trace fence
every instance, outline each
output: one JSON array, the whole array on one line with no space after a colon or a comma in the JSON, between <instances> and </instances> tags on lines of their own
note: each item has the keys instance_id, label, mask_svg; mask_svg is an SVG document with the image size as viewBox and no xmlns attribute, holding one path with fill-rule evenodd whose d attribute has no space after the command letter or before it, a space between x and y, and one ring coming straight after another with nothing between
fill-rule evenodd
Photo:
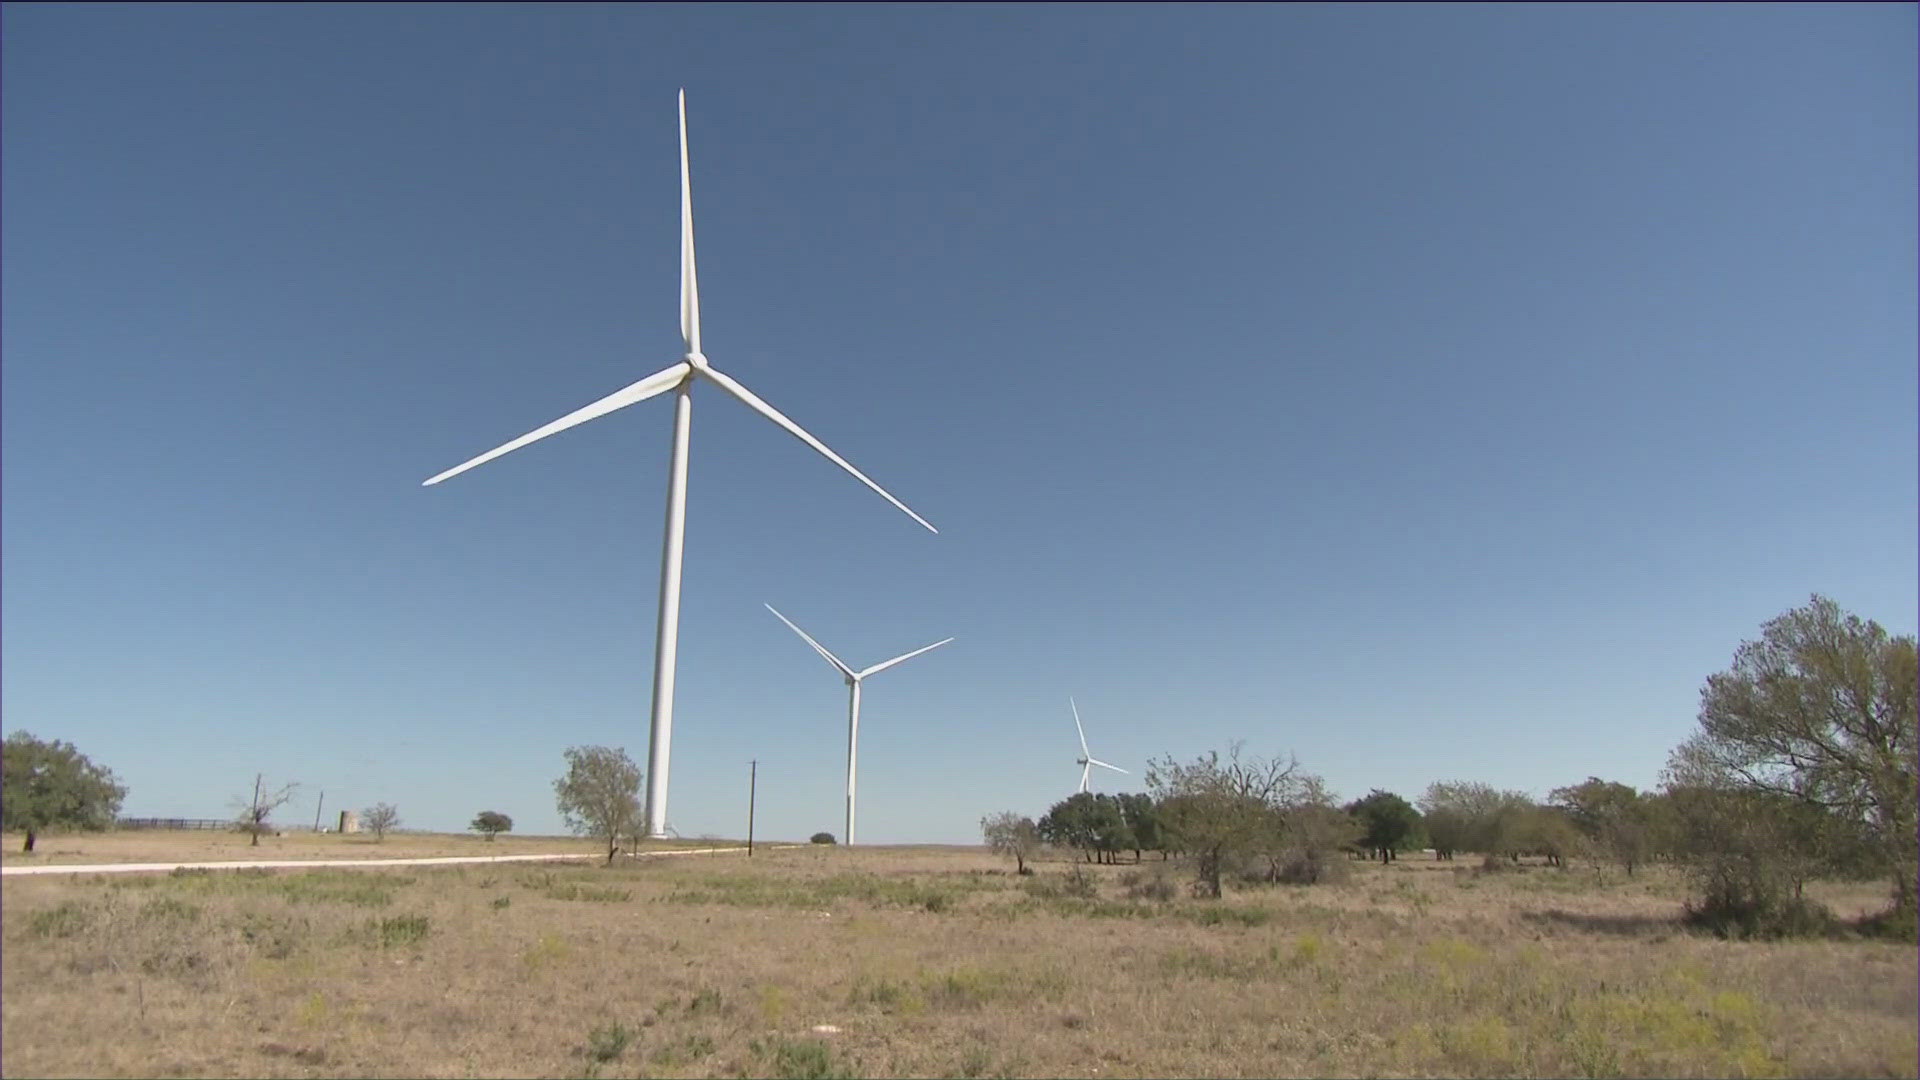
<instances>
[{"instance_id":1,"label":"fence","mask_svg":"<svg viewBox=\"0 0 1920 1080\"><path fill-rule=\"evenodd\" d=\"M116 828L132 830L147 829L188 830L221 830L235 828L235 822L232 818L222 819L148 818L119 818L116 822Z\"/></svg>"}]
</instances>

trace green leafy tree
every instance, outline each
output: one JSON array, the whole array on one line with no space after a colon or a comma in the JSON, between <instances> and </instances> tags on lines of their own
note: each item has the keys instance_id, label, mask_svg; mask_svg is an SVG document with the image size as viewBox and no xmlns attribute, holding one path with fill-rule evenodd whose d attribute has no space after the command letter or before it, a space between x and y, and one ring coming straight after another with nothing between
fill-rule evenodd
<instances>
[{"instance_id":1,"label":"green leafy tree","mask_svg":"<svg viewBox=\"0 0 1920 1080\"><path fill-rule=\"evenodd\" d=\"M377 842L383 841L386 833L396 828L400 822L397 808L383 801L362 811L361 822L363 827L374 834Z\"/></svg>"},{"instance_id":2,"label":"green leafy tree","mask_svg":"<svg viewBox=\"0 0 1920 1080\"><path fill-rule=\"evenodd\" d=\"M93 763L72 744L57 740L44 742L23 731L14 731L0 748L0 830L24 833L24 851L33 852L38 834L57 828L101 830L112 826L127 792L110 770Z\"/></svg>"},{"instance_id":3,"label":"green leafy tree","mask_svg":"<svg viewBox=\"0 0 1920 1080\"><path fill-rule=\"evenodd\" d=\"M1412 805L1396 794L1376 789L1367 796L1348 804L1344 809L1360 824L1362 831L1360 841L1372 856L1383 862L1391 861L1397 852L1406 848L1418 835L1421 824L1421 814Z\"/></svg>"},{"instance_id":4,"label":"green leafy tree","mask_svg":"<svg viewBox=\"0 0 1920 1080\"><path fill-rule=\"evenodd\" d=\"M1036 825L1037 834L1046 842L1079 850L1089 862L1110 862L1115 852L1135 846L1120 801L1109 795L1080 792L1056 804Z\"/></svg>"},{"instance_id":5,"label":"green leafy tree","mask_svg":"<svg viewBox=\"0 0 1920 1080\"><path fill-rule=\"evenodd\" d=\"M1499 790L1480 782L1454 781L1431 784L1420 801L1426 832L1439 858L1449 859L1459 851L1506 855L1517 859L1519 852L1516 843L1523 814L1535 805L1525 793Z\"/></svg>"},{"instance_id":6,"label":"green leafy tree","mask_svg":"<svg viewBox=\"0 0 1920 1080\"><path fill-rule=\"evenodd\" d=\"M1136 863L1140 861L1142 851L1156 850L1161 852L1164 860L1166 854L1162 838L1157 806L1151 795L1143 793L1115 795L1128 831L1133 839Z\"/></svg>"},{"instance_id":7,"label":"green leafy tree","mask_svg":"<svg viewBox=\"0 0 1920 1080\"><path fill-rule=\"evenodd\" d=\"M1631 786L1590 777L1580 784L1556 789L1549 794L1549 805L1563 812L1594 850L1622 866L1630 875L1650 858L1657 842L1654 806Z\"/></svg>"},{"instance_id":8,"label":"green leafy tree","mask_svg":"<svg viewBox=\"0 0 1920 1080\"><path fill-rule=\"evenodd\" d=\"M1275 825L1256 847L1267 860L1265 879L1270 882L1303 885L1313 885L1342 879L1349 871L1345 851L1362 839L1361 824L1340 807L1319 776L1297 773L1297 782L1282 805L1271 811Z\"/></svg>"},{"instance_id":9,"label":"green leafy tree","mask_svg":"<svg viewBox=\"0 0 1920 1080\"><path fill-rule=\"evenodd\" d=\"M480 812L469 826L473 830L483 833L488 841L493 841L498 833L511 831L513 824L511 817L505 814L489 810Z\"/></svg>"},{"instance_id":10,"label":"green leafy tree","mask_svg":"<svg viewBox=\"0 0 1920 1080\"><path fill-rule=\"evenodd\" d=\"M1682 785L1743 791L1795 801L1820 809L1864 831L1881 871L1889 877L1894 918L1911 925L1916 917L1916 877L1920 875L1920 727L1916 720L1916 646L1914 636L1890 636L1881 626L1843 611L1831 600L1815 594L1809 603L1765 623L1760 640L1741 643L1730 669L1709 677L1702 691L1698 733L1673 752L1668 776Z\"/></svg>"},{"instance_id":11,"label":"green leafy tree","mask_svg":"<svg viewBox=\"0 0 1920 1080\"><path fill-rule=\"evenodd\" d=\"M1016 874L1028 874L1025 861L1039 845L1040 841L1036 824L1029 818L1009 811L991 815L982 819L981 824L984 838L989 848L995 853L1016 858Z\"/></svg>"},{"instance_id":12,"label":"green leafy tree","mask_svg":"<svg viewBox=\"0 0 1920 1080\"><path fill-rule=\"evenodd\" d=\"M641 771L621 748L590 746L570 748L564 753L569 766L567 774L555 781L558 808L565 824L576 834L599 838L607 845L609 865L618 852L620 837L634 831L642 820L639 798Z\"/></svg>"},{"instance_id":13,"label":"green leafy tree","mask_svg":"<svg viewBox=\"0 0 1920 1080\"><path fill-rule=\"evenodd\" d=\"M832 845L836 844L836 838L832 833L823 831L813 834L810 838L810 843L818 845Z\"/></svg>"}]
</instances>

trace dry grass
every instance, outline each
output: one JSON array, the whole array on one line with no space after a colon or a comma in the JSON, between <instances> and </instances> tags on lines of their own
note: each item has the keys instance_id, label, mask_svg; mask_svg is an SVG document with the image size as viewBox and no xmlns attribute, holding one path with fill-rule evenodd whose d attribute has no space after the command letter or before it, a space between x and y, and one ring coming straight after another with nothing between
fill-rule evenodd
<instances>
[{"instance_id":1,"label":"dry grass","mask_svg":"<svg viewBox=\"0 0 1920 1080\"><path fill-rule=\"evenodd\" d=\"M0 865L11 866L139 862L178 862L294 859L346 859L553 854L605 855L598 841L573 837L501 835L492 842L477 834L390 833L381 841L371 835L299 832L263 836L258 846L250 846L246 834L229 831L118 830L109 832L60 834L39 837L35 853L22 853L24 837L15 833L0 834ZM643 850L730 845L734 842L688 840L647 841Z\"/></svg>"},{"instance_id":2,"label":"dry grass","mask_svg":"<svg viewBox=\"0 0 1920 1080\"><path fill-rule=\"evenodd\" d=\"M1546 871L1480 876L1421 861L1363 868L1343 887L1234 889L1224 902L1140 899L1160 865L1089 867L1091 896L1066 882L1071 863L1043 863L1031 879L968 849L803 849L637 864L208 873L12 879L4 883L0 1071L9 1076L1416 1076L1915 1076L1919 1050L1915 948L1862 940L1738 944L1680 932L1677 884L1665 876ZM1877 903L1876 888L1828 887L1823 899L1854 910Z\"/></svg>"}]
</instances>

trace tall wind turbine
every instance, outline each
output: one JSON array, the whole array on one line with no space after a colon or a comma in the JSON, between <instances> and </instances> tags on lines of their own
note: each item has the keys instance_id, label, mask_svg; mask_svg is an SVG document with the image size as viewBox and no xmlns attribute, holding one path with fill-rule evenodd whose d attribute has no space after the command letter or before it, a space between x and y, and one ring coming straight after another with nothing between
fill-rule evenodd
<instances>
[{"instance_id":1,"label":"tall wind turbine","mask_svg":"<svg viewBox=\"0 0 1920 1080\"><path fill-rule=\"evenodd\" d=\"M855 843L855 816L857 757L857 739L862 681L872 675L952 641L951 637L856 672L767 603L767 608L806 642L844 677L850 693L845 838L847 845Z\"/></svg>"},{"instance_id":2,"label":"tall wind turbine","mask_svg":"<svg viewBox=\"0 0 1920 1080\"><path fill-rule=\"evenodd\" d=\"M647 774L647 826L649 837L666 837L666 816L683 555L685 503L692 387L704 379L829 459L931 532L938 530L805 430L735 380L712 366L702 352L686 129L685 90L679 96L681 205L681 267L680 322L685 352L681 360L565 416L424 481L430 486L540 439L671 390L675 400L661 570L650 737Z\"/></svg>"},{"instance_id":3,"label":"tall wind turbine","mask_svg":"<svg viewBox=\"0 0 1920 1080\"><path fill-rule=\"evenodd\" d=\"M1128 771L1091 757L1074 700L1070 696L1070 702L1082 747L1082 756L1075 759L1075 763L1083 765L1083 770L1078 791L1084 793L1088 791L1090 772L1091 767L1097 765L1125 775Z\"/></svg>"}]
</instances>

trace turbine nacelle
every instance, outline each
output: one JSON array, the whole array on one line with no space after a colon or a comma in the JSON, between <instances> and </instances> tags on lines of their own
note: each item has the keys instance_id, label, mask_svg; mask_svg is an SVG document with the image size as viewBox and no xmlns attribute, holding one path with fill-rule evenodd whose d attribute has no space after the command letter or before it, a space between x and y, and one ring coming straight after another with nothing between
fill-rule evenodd
<instances>
[{"instance_id":1,"label":"turbine nacelle","mask_svg":"<svg viewBox=\"0 0 1920 1080\"><path fill-rule=\"evenodd\" d=\"M767 603L766 608L812 648L840 674L849 690L849 718L846 821L845 829L846 843L852 845L855 837L855 810L857 763L857 740L860 704L860 690L864 679L954 640L951 637L858 671L854 670Z\"/></svg>"},{"instance_id":2,"label":"turbine nacelle","mask_svg":"<svg viewBox=\"0 0 1920 1080\"><path fill-rule=\"evenodd\" d=\"M1070 708L1072 709L1082 747L1082 756L1074 759L1075 764L1082 764L1083 770L1078 789L1079 793L1085 793L1088 789L1092 767L1096 765L1125 775L1128 771L1100 760L1091 758L1085 737L1084 730L1077 712L1077 704L1070 696Z\"/></svg>"}]
</instances>

